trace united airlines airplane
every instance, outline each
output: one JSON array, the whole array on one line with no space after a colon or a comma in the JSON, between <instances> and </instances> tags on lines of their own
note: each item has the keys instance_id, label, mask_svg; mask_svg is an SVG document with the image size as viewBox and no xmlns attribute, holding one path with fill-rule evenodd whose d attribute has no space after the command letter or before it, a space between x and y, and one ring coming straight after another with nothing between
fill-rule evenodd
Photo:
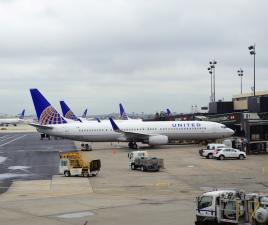
<instances>
[{"instance_id":1,"label":"united airlines airplane","mask_svg":"<svg viewBox=\"0 0 268 225\"><path fill-rule=\"evenodd\" d=\"M232 135L234 131L219 123L203 121L160 121L144 122L141 120L127 120L115 121L111 118L100 123L93 121L89 123L70 123L58 113L37 89L32 89L30 90L38 119L39 124L30 124L36 128L37 132L46 133L53 136L57 136L72 140L90 142L128 142L130 148L137 148L137 142L145 143L152 146L157 145L164 145L174 140L211 140L228 137Z\"/></svg>"},{"instance_id":2,"label":"united airlines airplane","mask_svg":"<svg viewBox=\"0 0 268 225\"><path fill-rule=\"evenodd\" d=\"M62 109L63 117L67 119L68 120L70 120L78 122L90 122L94 120L99 121L97 122L101 122L102 121L98 118L88 118L88 119L86 118L87 110L87 108L85 111L82 116L83 117L77 117L69 107L64 101L60 101L61 109Z\"/></svg>"},{"instance_id":3,"label":"united airlines airplane","mask_svg":"<svg viewBox=\"0 0 268 225\"><path fill-rule=\"evenodd\" d=\"M20 117L16 118L1 118L0 120L0 124L1 126L5 125L6 126L11 125L18 126L16 125L24 122L24 118L25 110L24 108L23 110L18 116Z\"/></svg>"},{"instance_id":4,"label":"united airlines airplane","mask_svg":"<svg viewBox=\"0 0 268 225\"><path fill-rule=\"evenodd\" d=\"M80 118L77 117L67 105L64 101L60 101L60 105L62 110L63 116L68 119L80 122L82 122Z\"/></svg>"},{"instance_id":5,"label":"united airlines airplane","mask_svg":"<svg viewBox=\"0 0 268 225\"><path fill-rule=\"evenodd\" d=\"M87 107L81 116L81 118L86 119L87 117L87 112L88 110Z\"/></svg>"}]
</instances>

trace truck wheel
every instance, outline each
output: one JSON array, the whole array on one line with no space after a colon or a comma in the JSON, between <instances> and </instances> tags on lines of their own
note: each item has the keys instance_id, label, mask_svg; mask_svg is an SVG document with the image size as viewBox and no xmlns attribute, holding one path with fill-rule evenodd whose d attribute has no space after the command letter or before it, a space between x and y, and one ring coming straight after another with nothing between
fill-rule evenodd
<instances>
[{"instance_id":1,"label":"truck wheel","mask_svg":"<svg viewBox=\"0 0 268 225\"><path fill-rule=\"evenodd\" d=\"M70 175L70 171L65 171L64 173L65 177L70 177L71 173Z\"/></svg>"},{"instance_id":2,"label":"truck wheel","mask_svg":"<svg viewBox=\"0 0 268 225\"><path fill-rule=\"evenodd\" d=\"M137 169L136 168L134 164L131 164L131 169L133 170Z\"/></svg>"},{"instance_id":3,"label":"truck wheel","mask_svg":"<svg viewBox=\"0 0 268 225\"><path fill-rule=\"evenodd\" d=\"M211 152L209 155L208 153L208 158L211 159L213 158L213 154Z\"/></svg>"},{"instance_id":4,"label":"truck wheel","mask_svg":"<svg viewBox=\"0 0 268 225\"><path fill-rule=\"evenodd\" d=\"M243 160L245 158L244 155L240 154L239 157L240 160Z\"/></svg>"},{"instance_id":5,"label":"truck wheel","mask_svg":"<svg viewBox=\"0 0 268 225\"><path fill-rule=\"evenodd\" d=\"M83 175L85 177L89 177L89 173L88 172L84 172Z\"/></svg>"},{"instance_id":6,"label":"truck wheel","mask_svg":"<svg viewBox=\"0 0 268 225\"><path fill-rule=\"evenodd\" d=\"M219 158L220 160L224 160L225 157L222 155L220 155Z\"/></svg>"}]
</instances>

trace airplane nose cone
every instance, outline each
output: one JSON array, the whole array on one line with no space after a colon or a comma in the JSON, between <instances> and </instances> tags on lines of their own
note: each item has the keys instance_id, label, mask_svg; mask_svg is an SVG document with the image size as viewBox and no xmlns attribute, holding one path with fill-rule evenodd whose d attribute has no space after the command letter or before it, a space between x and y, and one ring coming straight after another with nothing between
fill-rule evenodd
<instances>
[{"instance_id":1,"label":"airplane nose cone","mask_svg":"<svg viewBox=\"0 0 268 225\"><path fill-rule=\"evenodd\" d=\"M233 130L229 128L228 127L228 131L227 132L229 136L230 134L230 136L234 134L234 130Z\"/></svg>"}]
</instances>

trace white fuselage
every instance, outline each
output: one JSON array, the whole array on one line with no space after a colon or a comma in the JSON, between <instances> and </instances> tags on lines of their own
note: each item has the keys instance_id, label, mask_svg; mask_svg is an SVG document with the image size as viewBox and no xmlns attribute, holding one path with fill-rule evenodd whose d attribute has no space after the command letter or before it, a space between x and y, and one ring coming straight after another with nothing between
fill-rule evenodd
<instances>
[{"instance_id":1,"label":"white fuselage","mask_svg":"<svg viewBox=\"0 0 268 225\"><path fill-rule=\"evenodd\" d=\"M3 118L1 119L0 120L0 125L16 125L22 123L23 123L24 120L23 119L15 118Z\"/></svg>"},{"instance_id":2,"label":"white fuselage","mask_svg":"<svg viewBox=\"0 0 268 225\"><path fill-rule=\"evenodd\" d=\"M121 131L131 133L147 135L151 136L158 135L163 135L167 136L169 141L176 140L209 140L223 138L233 135L233 131L221 124L212 122L200 121L162 121L144 122L141 120L121 120L123 121L115 121ZM42 133L46 133L53 136L58 136L73 140L89 142L104 142L125 141L129 141L123 133L115 132L112 127L110 121L106 120L100 123L96 121L92 121L81 123L80 122L54 125L46 125L52 127L52 129L37 128L38 131ZM134 141L139 142L139 139Z\"/></svg>"}]
</instances>

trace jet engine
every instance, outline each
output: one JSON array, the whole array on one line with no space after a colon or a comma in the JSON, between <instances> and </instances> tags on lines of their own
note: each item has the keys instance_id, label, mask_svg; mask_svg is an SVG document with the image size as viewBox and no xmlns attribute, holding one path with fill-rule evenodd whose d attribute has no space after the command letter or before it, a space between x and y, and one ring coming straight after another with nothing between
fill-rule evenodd
<instances>
[{"instance_id":1,"label":"jet engine","mask_svg":"<svg viewBox=\"0 0 268 225\"><path fill-rule=\"evenodd\" d=\"M168 137L164 135L156 135L154 136L150 136L149 139L148 144L151 145L163 145L168 143Z\"/></svg>"}]
</instances>

